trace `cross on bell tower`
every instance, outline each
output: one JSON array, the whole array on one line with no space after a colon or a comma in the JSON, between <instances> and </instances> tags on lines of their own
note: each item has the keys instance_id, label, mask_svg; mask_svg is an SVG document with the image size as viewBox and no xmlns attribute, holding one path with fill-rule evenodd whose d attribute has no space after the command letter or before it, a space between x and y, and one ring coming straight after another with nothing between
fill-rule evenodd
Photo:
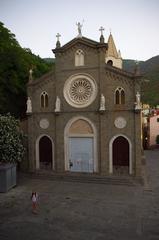
<instances>
[{"instance_id":1,"label":"cross on bell tower","mask_svg":"<svg viewBox=\"0 0 159 240\"><path fill-rule=\"evenodd\" d=\"M100 32L101 30L101 35L103 35L103 31L106 30L101 26L99 30Z\"/></svg>"}]
</instances>

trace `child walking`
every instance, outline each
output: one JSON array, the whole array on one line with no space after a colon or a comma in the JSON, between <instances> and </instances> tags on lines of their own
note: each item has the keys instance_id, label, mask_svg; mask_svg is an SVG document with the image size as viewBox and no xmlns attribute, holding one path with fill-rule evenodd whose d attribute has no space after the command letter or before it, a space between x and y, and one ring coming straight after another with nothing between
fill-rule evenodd
<instances>
[{"instance_id":1,"label":"child walking","mask_svg":"<svg viewBox=\"0 0 159 240\"><path fill-rule=\"evenodd\" d=\"M37 206L38 196L37 192L32 192L31 198L32 204L32 213L35 213L36 215L37 211Z\"/></svg>"}]
</instances>

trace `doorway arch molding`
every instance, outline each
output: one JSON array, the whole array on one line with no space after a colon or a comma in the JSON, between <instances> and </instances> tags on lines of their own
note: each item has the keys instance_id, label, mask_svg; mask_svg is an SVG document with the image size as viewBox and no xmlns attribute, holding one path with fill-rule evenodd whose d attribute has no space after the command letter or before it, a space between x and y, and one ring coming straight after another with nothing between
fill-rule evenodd
<instances>
[{"instance_id":1,"label":"doorway arch molding","mask_svg":"<svg viewBox=\"0 0 159 240\"><path fill-rule=\"evenodd\" d=\"M94 172L98 172L98 166L97 149L97 131L95 126L90 119L87 118L82 116L78 116L71 118L67 123L64 130L64 143L65 161L65 171L70 171L69 162L69 137L92 137L93 139L93 147L94 165L93 170ZM75 134L71 134L70 135L69 130L73 123L74 123L79 120L82 120L87 122L91 127L93 131L93 134L80 134L80 133Z\"/></svg>"},{"instance_id":2,"label":"doorway arch molding","mask_svg":"<svg viewBox=\"0 0 159 240\"><path fill-rule=\"evenodd\" d=\"M41 134L41 136L40 134L36 140L36 147L35 145L36 153L36 169L40 169L40 163L39 148L39 143L41 138L44 137L48 137L51 142L52 146L52 170L54 170L54 144L53 140L49 135L45 134Z\"/></svg>"}]
</instances>

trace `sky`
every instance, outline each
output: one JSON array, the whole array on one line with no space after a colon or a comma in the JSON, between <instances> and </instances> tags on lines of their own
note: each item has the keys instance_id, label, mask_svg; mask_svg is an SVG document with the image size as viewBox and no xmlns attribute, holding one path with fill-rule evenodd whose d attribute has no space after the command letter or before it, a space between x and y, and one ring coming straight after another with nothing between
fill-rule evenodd
<instances>
[{"instance_id":1,"label":"sky","mask_svg":"<svg viewBox=\"0 0 159 240\"><path fill-rule=\"evenodd\" d=\"M52 51L56 46L56 34L60 33L61 37L59 38L62 46L77 36L78 34L76 23L79 22L83 24L82 29L82 35L95 41L99 41L100 35L99 27L103 26L105 30L104 32L105 42L107 42L110 32L112 33L117 49L120 50L123 59L146 60L154 56L159 55L159 0L97 0L18 0L0 0L0 20L10 31L16 35L16 38L21 46L25 48L30 48L34 54L38 55L43 58L54 57Z\"/></svg>"}]
</instances>

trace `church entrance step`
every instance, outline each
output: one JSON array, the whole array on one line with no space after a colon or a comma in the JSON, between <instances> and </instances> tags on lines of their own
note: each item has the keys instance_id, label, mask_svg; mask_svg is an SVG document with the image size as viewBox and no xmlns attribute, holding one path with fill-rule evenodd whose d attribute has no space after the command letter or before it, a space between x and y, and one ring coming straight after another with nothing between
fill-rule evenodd
<instances>
[{"instance_id":1,"label":"church entrance step","mask_svg":"<svg viewBox=\"0 0 159 240\"><path fill-rule=\"evenodd\" d=\"M54 173L46 171L36 171L38 172L25 174L26 175L34 179L42 179L60 181L74 182L87 183L103 184L118 185L135 186L143 184L142 183L142 179L129 176L103 176L91 174L80 174L68 173L70 174L64 173Z\"/></svg>"}]
</instances>

